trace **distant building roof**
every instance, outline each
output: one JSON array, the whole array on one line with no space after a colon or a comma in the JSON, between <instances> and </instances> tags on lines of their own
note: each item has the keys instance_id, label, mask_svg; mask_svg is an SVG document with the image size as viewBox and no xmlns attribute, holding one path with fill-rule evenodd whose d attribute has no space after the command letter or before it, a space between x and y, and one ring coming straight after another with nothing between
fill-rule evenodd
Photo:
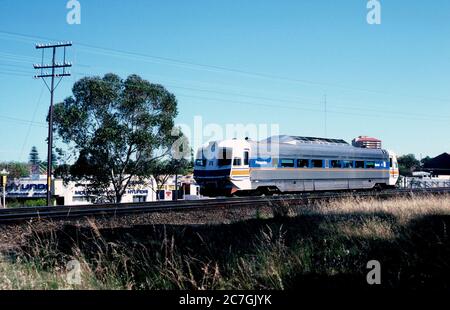
<instances>
[{"instance_id":1,"label":"distant building roof","mask_svg":"<svg viewBox=\"0 0 450 310\"><path fill-rule=\"evenodd\" d=\"M446 153L444 153L432 159L431 159L424 164L424 170L430 171L434 174L439 175L450 175L450 154Z\"/></svg>"},{"instance_id":2,"label":"distant building roof","mask_svg":"<svg viewBox=\"0 0 450 310\"><path fill-rule=\"evenodd\" d=\"M357 141L366 141L377 142L381 142L381 140L371 137L365 136L359 136L359 137L354 140Z\"/></svg>"},{"instance_id":3,"label":"distant building roof","mask_svg":"<svg viewBox=\"0 0 450 310\"><path fill-rule=\"evenodd\" d=\"M382 145L382 141L378 139L372 137L364 136L359 136L359 137L352 140L352 145L356 147L367 148L381 149Z\"/></svg>"}]
</instances>

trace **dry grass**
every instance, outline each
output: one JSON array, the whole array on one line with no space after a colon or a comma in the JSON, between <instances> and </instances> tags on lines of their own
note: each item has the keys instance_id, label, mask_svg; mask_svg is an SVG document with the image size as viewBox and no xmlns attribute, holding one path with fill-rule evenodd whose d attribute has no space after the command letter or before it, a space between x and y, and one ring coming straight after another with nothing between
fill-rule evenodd
<instances>
[{"instance_id":1,"label":"dry grass","mask_svg":"<svg viewBox=\"0 0 450 310\"><path fill-rule=\"evenodd\" d=\"M450 222L450 196L434 197L429 196L405 199L375 200L349 199L320 204L312 208L292 208L282 216L263 219L259 218L226 225L137 225L129 227L103 227L99 221L90 220L88 227L69 225L59 228L50 226L47 231L29 229L30 235L21 237L25 242L21 248L12 252L4 252L0 260L0 289L193 289L197 290L214 289L295 289L303 287L365 287L366 262L373 259L379 260L383 267L382 284L387 287L450 287L450 242L446 229ZM77 284L69 284L67 262L76 259L81 267L81 281Z\"/></svg>"},{"instance_id":2,"label":"dry grass","mask_svg":"<svg viewBox=\"0 0 450 310\"><path fill-rule=\"evenodd\" d=\"M359 219L356 224L350 225L344 221L336 224L336 228L349 237L380 238L385 239L393 239L397 236L395 231L397 226L404 226L409 224L411 220L417 219L423 216L430 216L437 215L441 216L450 215L450 196L441 196L443 197L431 196L423 196L407 198L396 198L385 200L354 198L349 198L320 204L311 212L307 210L307 214L318 214L332 218L347 215L354 219ZM394 217L388 220L376 216L381 214ZM301 210L297 215L302 214Z\"/></svg>"},{"instance_id":3,"label":"dry grass","mask_svg":"<svg viewBox=\"0 0 450 310\"><path fill-rule=\"evenodd\" d=\"M356 198L346 199L333 201L328 203L319 205L314 211L323 215L348 214L360 213L364 215L371 215L379 213L383 213L393 215L402 224L407 224L408 221L422 215L433 215L437 214L442 215L450 215L450 196L448 195L437 197L439 196L422 196L407 198L396 198L383 200Z\"/></svg>"}]
</instances>

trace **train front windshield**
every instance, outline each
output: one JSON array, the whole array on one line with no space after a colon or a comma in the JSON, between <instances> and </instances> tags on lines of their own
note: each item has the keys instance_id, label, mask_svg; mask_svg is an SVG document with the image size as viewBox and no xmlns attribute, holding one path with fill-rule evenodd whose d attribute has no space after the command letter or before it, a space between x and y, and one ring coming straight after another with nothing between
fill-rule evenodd
<instances>
[{"instance_id":1,"label":"train front windshield","mask_svg":"<svg viewBox=\"0 0 450 310\"><path fill-rule=\"evenodd\" d=\"M214 166L224 167L225 166L230 166L232 163L233 156L232 148L217 148L219 149L209 152L204 149L199 150L195 162L195 166L200 167L204 167L213 165ZM214 164L211 163L207 165L208 161L210 162L214 162Z\"/></svg>"},{"instance_id":2,"label":"train front windshield","mask_svg":"<svg viewBox=\"0 0 450 310\"><path fill-rule=\"evenodd\" d=\"M230 148L220 148L218 154L218 166L227 166L231 165L232 161L232 149Z\"/></svg>"}]
</instances>

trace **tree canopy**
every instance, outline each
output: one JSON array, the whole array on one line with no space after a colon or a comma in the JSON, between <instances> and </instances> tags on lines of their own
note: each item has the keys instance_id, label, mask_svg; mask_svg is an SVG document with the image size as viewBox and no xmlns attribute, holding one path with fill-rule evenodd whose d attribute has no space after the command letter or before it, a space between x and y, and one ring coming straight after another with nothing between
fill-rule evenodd
<instances>
[{"instance_id":1,"label":"tree canopy","mask_svg":"<svg viewBox=\"0 0 450 310\"><path fill-rule=\"evenodd\" d=\"M422 158L420 162L422 167L426 165L426 164L432 160L433 159L429 156L424 157L423 160Z\"/></svg>"},{"instance_id":2,"label":"tree canopy","mask_svg":"<svg viewBox=\"0 0 450 310\"><path fill-rule=\"evenodd\" d=\"M170 176L175 175L185 175L191 173L193 168L193 163L185 158L179 159L173 158L169 158L171 159L159 160L154 162L151 168L152 177L155 179L156 185L155 191L164 185L168 180Z\"/></svg>"},{"instance_id":3,"label":"tree canopy","mask_svg":"<svg viewBox=\"0 0 450 310\"><path fill-rule=\"evenodd\" d=\"M125 80L114 74L107 74L103 77L89 77L83 78L75 83L72 90L73 96L67 98L54 106L54 121L57 137L65 143L71 146L73 151L76 155L76 160L73 166L63 166L60 170L69 180L86 180L88 189L94 192L105 192L112 186L115 201L120 202L122 197L133 178L145 178L150 176L156 161L169 157L175 157L180 160L186 155L188 148L185 144L187 140L178 129L174 131L174 119L177 114L177 102L175 96L166 90L163 86L151 83L136 75L131 75Z\"/></svg>"},{"instance_id":4,"label":"tree canopy","mask_svg":"<svg viewBox=\"0 0 450 310\"><path fill-rule=\"evenodd\" d=\"M0 163L0 170L6 169L9 173L8 178L11 179L16 179L29 176L30 173L28 164L27 163L17 162L4 162Z\"/></svg>"},{"instance_id":5,"label":"tree canopy","mask_svg":"<svg viewBox=\"0 0 450 310\"><path fill-rule=\"evenodd\" d=\"M34 165L39 165L41 161L40 160L39 153L36 146L33 146L30 152L29 157L29 164Z\"/></svg>"},{"instance_id":6,"label":"tree canopy","mask_svg":"<svg viewBox=\"0 0 450 310\"><path fill-rule=\"evenodd\" d=\"M418 170L421 166L421 165L420 161L415 158L414 154L406 154L408 155L403 155L399 157L398 158L398 162L399 166L400 174L406 176L411 176L413 171Z\"/></svg>"}]
</instances>

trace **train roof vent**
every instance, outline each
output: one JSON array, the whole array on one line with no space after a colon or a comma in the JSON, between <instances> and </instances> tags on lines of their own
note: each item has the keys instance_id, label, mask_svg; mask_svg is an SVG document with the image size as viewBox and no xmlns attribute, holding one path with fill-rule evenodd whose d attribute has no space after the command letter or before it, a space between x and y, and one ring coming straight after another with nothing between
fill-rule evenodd
<instances>
[{"instance_id":1,"label":"train roof vent","mask_svg":"<svg viewBox=\"0 0 450 310\"><path fill-rule=\"evenodd\" d=\"M322 144L343 145L349 145L347 142L341 139L335 139L325 138L313 137L293 136L283 135L279 135L281 136L277 136L271 137L263 141L269 143L273 140L278 139L278 142L282 143L297 144L301 143L310 144Z\"/></svg>"},{"instance_id":2,"label":"train roof vent","mask_svg":"<svg viewBox=\"0 0 450 310\"><path fill-rule=\"evenodd\" d=\"M310 137L306 137L294 136L293 138L297 141L301 142L302 143L308 143L327 144L342 144L347 145L349 144L345 141L341 139L332 139L326 138Z\"/></svg>"}]
</instances>

